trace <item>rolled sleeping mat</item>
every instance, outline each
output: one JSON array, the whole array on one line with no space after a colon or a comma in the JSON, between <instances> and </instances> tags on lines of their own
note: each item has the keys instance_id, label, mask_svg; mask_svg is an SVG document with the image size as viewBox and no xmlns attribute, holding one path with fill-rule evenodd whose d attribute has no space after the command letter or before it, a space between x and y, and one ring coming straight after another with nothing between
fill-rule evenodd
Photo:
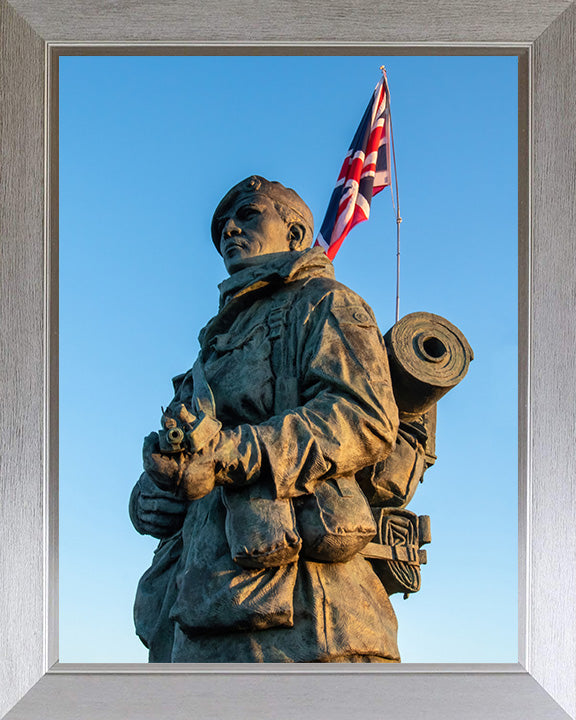
<instances>
[{"instance_id":1,"label":"rolled sleeping mat","mask_svg":"<svg viewBox=\"0 0 576 720\"><path fill-rule=\"evenodd\" d=\"M460 330L443 317L425 312L415 312L402 317L384 336L389 358L393 390L399 410L406 417L415 417L425 412L465 377L474 352Z\"/></svg>"}]
</instances>

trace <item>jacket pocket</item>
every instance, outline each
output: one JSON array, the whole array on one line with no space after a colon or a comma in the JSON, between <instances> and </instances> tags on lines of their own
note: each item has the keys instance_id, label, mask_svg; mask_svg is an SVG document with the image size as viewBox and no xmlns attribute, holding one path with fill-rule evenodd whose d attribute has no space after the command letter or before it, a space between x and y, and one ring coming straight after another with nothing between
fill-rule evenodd
<instances>
[{"instance_id":1,"label":"jacket pocket","mask_svg":"<svg viewBox=\"0 0 576 720\"><path fill-rule=\"evenodd\" d=\"M274 377L271 364L271 346L266 325L260 323L248 332L227 334L216 336L206 354L204 365L206 379L213 391L218 419L225 425L238 424L238 416L246 423L256 424L270 417L274 401Z\"/></svg>"},{"instance_id":2,"label":"jacket pocket","mask_svg":"<svg viewBox=\"0 0 576 720\"><path fill-rule=\"evenodd\" d=\"M140 579L137 590L134 607L134 617L136 633L146 647L151 649L151 662L170 662L173 636L173 622L168 618L176 595L176 584L175 579L177 568L182 552L182 536L179 532L169 538L161 540L155 552L151 566Z\"/></svg>"}]
</instances>

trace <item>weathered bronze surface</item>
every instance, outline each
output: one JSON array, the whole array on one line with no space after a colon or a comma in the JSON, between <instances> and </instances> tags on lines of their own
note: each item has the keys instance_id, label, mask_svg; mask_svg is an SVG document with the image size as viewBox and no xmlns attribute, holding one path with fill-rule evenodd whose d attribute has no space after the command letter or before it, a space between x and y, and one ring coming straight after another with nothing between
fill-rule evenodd
<instances>
[{"instance_id":1,"label":"weathered bronze surface","mask_svg":"<svg viewBox=\"0 0 576 720\"><path fill-rule=\"evenodd\" d=\"M397 625L389 594L416 592L420 586L420 563L427 561L421 546L430 541L429 519L406 510L426 468L434 462L435 401L465 375L472 353L460 332L441 318L423 313L407 316L387 334L387 348L370 308L358 295L335 280L332 265L320 248L312 248L313 222L310 210L294 191L254 175L233 187L219 204L212 222L212 239L230 275L222 284L219 312L200 333L200 354L191 370L173 379L175 395L162 416L160 431L151 433L143 443L143 472L130 498L130 518L138 531L161 539L152 564L140 581L135 602L136 631L149 650L150 662L398 662ZM391 380L388 355L393 359L394 376Z\"/></svg>"}]
</instances>

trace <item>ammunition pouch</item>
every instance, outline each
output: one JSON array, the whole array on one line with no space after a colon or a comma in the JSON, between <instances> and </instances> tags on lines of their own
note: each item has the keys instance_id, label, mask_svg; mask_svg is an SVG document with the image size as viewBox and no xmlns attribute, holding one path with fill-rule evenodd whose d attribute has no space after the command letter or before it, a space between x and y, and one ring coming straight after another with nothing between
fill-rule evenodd
<instances>
[{"instance_id":1,"label":"ammunition pouch","mask_svg":"<svg viewBox=\"0 0 576 720\"><path fill-rule=\"evenodd\" d=\"M232 558L239 565L246 568L256 569L282 566L297 560L302 544L296 525L294 508L291 500L273 498L269 487L259 484L255 484L239 488L223 488L222 496L226 511L225 531Z\"/></svg>"},{"instance_id":2,"label":"ammunition pouch","mask_svg":"<svg viewBox=\"0 0 576 720\"><path fill-rule=\"evenodd\" d=\"M236 489L226 488L223 493L223 500L227 511L225 528L228 542L233 560L243 567L255 569L285 565L298 559L299 553L308 559L323 562L347 562L376 535L376 525L371 509L353 477L322 481L313 493L294 500L273 498L268 488L257 484Z\"/></svg>"},{"instance_id":3,"label":"ammunition pouch","mask_svg":"<svg viewBox=\"0 0 576 720\"><path fill-rule=\"evenodd\" d=\"M347 562L376 535L376 525L367 500L353 477L344 477L331 480L321 481L312 493L296 500L296 514L299 531L303 542L302 553L306 558L323 562Z\"/></svg>"},{"instance_id":4,"label":"ammunition pouch","mask_svg":"<svg viewBox=\"0 0 576 720\"><path fill-rule=\"evenodd\" d=\"M422 479L427 465L426 451L420 438L415 437L412 428L401 425L392 451L385 459L363 469L356 473L356 479L371 506L402 507L409 503Z\"/></svg>"}]
</instances>

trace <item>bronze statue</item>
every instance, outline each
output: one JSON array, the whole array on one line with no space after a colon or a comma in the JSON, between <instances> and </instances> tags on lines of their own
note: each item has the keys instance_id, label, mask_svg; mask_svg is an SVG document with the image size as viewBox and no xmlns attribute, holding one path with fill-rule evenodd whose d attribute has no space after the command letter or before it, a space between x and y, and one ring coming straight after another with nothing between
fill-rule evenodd
<instances>
[{"instance_id":1,"label":"bronze statue","mask_svg":"<svg viewBox=\"0 0 576 720\"><path fill-rule=\"evenodd\" d=\"M135 606L136 629L154 662L398 662L397 623L388 594L414 592L420 587L419 563L426 561L421 545L430 540L428 522L405 509L426 469L434 460L435 401L464 375L472 355L462 335L443 319L420 312L403 319L410 327L402 334L395 325L385 341L368 306L358 295L334 279L333 267L320 248L312 248L313 220L309 208L293 190L253 175L233 187L217 206L212 223L212 238L230 276L221 285L220 311L200 333L200 354L191 370L173 379L175 394L162 416L162 429L146 437L143 450L144 471L132 493L129 513L137 530L161 539L152 564L139 583ZM436 386L412 361L415 353L437 369L452 364ZM451 358L459 352L465 359L455 371ZM452 352L451 343L462 341L464 351ZM411 343L410 328L418 326L418 340ZM389 355L392 361L395 388L390 374ZM416 403L409 393L417 385Z\"/></svg>"}]
</instances>

